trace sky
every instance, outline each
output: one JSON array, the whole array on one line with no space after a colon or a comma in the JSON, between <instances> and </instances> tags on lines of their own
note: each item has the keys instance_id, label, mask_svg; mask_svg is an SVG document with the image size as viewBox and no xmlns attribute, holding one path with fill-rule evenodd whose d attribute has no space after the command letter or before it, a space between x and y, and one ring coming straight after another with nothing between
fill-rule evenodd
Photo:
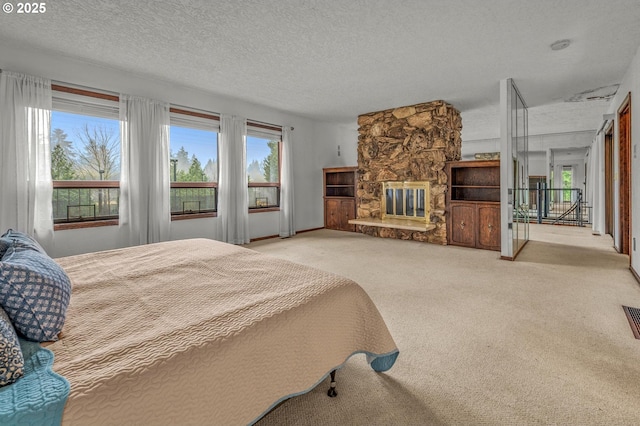
<instances>
[{"instance_id":1,"label":"sky","mask_svg":"<svg viewBox=\"0 0 640 426\"><path fill-rule=\"evenodd\" d=\"M172 154L177 153L183 145L190 157L195 154L204 168L209 159L217 161L217 134L213 132L176 126L171 126L170 135L170 146ZM90 126L100 126L112 132L115 137L119 137L119 120L55 111L52 111L51 126L52 130L58 128L62 129L67 135L67 140L74 142L80 141L77 135L86 122ZM247 136L247 166L254 160L260 162L269 155L270 151L264 139ZM80 148L76 144L74 148Z\"/></svg>"}]
</instances>

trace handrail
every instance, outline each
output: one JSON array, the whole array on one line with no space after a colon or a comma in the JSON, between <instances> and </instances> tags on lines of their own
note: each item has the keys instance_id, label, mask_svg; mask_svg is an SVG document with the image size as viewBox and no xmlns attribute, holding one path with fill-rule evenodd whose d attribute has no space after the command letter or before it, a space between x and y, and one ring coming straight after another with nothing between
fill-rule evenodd
<instances>
[{"instance_id":1,"label":"handrail","mask_svg":"<svg viewBox=\"0 0 640 426\"><path fill-rule=\"evenodd\" d=\"M547 188L542 185L538 188L524 189L521 188L517 190L524 192L528 198L526 202L530 206L522 214L526 215L540 223L557 224L583 226L591 222L591 218L589 208L584 201L583 190L578 188Z\"/></svg>"}]
</instances>

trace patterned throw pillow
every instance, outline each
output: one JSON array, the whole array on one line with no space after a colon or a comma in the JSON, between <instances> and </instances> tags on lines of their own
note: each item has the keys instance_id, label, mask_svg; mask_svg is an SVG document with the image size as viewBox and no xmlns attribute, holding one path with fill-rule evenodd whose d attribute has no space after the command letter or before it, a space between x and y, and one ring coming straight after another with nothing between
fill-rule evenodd
<instances>
[{"instance_id":1,"label":"patterned throw pillow","mask_svg":"<svg viewBox=\"0 0 640 426\"><path fill-rule=\"evenodd\" d=\"M65 272L55 261L45 254L35 250L23 250L14 243L7 251L0 262L0 305L8 314L16 330L28 339L40 342L54 340L63 327L71 292L71 283Z\"/></svg>"},{"instance_id":2,"label":"patterned throw pillow","mask_svg":"<svg viewBox=\"0 0 640 426\"><path fill-rule=\"evenodd\" d=\"M5 253L12 244L12 242L9 238L0 237L0 259L3 257Z\"/></svg>"},{"instance_id":3,"label":"patterned throw pillow","mask_svg":"<svg viewBox=\"0 0 640 426\"><path fill-rule=\"evenodd\" d=\"M24 359L18 339L15 331L8 316L2 308L0 308L0 387L13 383L19 378L23 376Z\"/></svg>"},{"instance_id":4,"label":"patterned throw pillow","mask_svg":"<svg viewBox=\"0 0 640 426\"><path fill-rule=\"evenodd\" d=\"M8 248L13 244L16 250L34 250L44 254L46 254L45 250L42 247L36 240L27 234L10 229L0 237L0 260Z\"/></svg>"}]
</instances>

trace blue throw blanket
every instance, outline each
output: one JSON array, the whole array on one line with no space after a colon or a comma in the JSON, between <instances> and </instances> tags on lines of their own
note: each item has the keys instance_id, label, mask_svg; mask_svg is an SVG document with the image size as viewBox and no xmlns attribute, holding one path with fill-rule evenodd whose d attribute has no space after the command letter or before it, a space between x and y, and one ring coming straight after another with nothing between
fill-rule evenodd
<instances>
[{"instance_id":1,"label":"blue throw blanket","mask_svg":"<svg viewBox=\"0 0 640 426\"><path fill-rule=\"evenodd\" d=\"M21 346L25 360L24 371L24 376L14 383L0 388L0 425L60 425L63 411L70 389L70 385L66 379L52 371L54 355L50 350L43 348L37 343L20 339Z\"/></svg>"}]
</instances>

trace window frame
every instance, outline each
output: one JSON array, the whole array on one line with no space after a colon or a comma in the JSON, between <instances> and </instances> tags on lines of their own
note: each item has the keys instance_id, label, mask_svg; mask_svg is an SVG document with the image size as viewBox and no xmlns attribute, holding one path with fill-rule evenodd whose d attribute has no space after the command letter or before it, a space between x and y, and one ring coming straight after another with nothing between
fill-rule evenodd
<instances>
[{"instance_id":1,"label":"window frame","mask_svg":"<svg viewBox=\"0 0 640 426\"><path fill-rule=\"evenodd\" d=\"M216 217L218 212L218 201L219 195L218 186L218 182L175 182L170 180L170 190L176 188L214 188L215 192L215 205L216 207L214 211L193 213L176 213L170 212L171 221ZM180 127L199 129L204 130L200 127L188 127L189 122L184 122L183 125L171 123L172 119L177 118L175 114L202 119L211 120L219 122L220 118L219 115L206 112L189 109L174 107L170 107L170 123L169 128L173 125ZM219 169L219 138L220 130L219 125L213 125L211 129L207 129L207 131L213 131L218 135L216 139L217 163Z\"/></svg>"},{"instance_id":2,"label":"window frame","mask_svg":"<svg viewBox=\"0 0 640 426\"><path fill-rule=\"evenodd\" d=\"M247 120L247 136L253 136L263 139L278 140L278 182L249 182L247 190L253 187L277 187L277 206L259 207L248 207L249 214L258 213L271 212L280 211L281 195L282 160L282 127L265 123L249 120Z\"/></svg>"},{"instance_id":3,"label":"window frame","mask_svg":"<svg viewBox=\"0 0 640 426\"><path fill-rule=\"evenodd\" d=\"M63 108L56 107L55 103L62 104L68 101L64 94L89 98L86 102L87 108L92 109L99 109L99 107L91 106L90 99L98 99L105 101L113 102L115 105L104 107L107 109L119 110L119 96L112 93L86 89L66 84L51 83L52 97L52 111L69 112ZM120 180L52 180L52 189L99 189L120 189ZM116 216L109 216L93 219L81 219L69 221L65 221L55 220L53 225L54 231L71 229L76 229L109 226L117 226L120 219ZM81 97L75 101L82 105ZM80 115L82 111L72 113ZM103 118L113 118L104 115ZM120 202L118 193L118 206Z\"/></svg>"}]
</instances>

